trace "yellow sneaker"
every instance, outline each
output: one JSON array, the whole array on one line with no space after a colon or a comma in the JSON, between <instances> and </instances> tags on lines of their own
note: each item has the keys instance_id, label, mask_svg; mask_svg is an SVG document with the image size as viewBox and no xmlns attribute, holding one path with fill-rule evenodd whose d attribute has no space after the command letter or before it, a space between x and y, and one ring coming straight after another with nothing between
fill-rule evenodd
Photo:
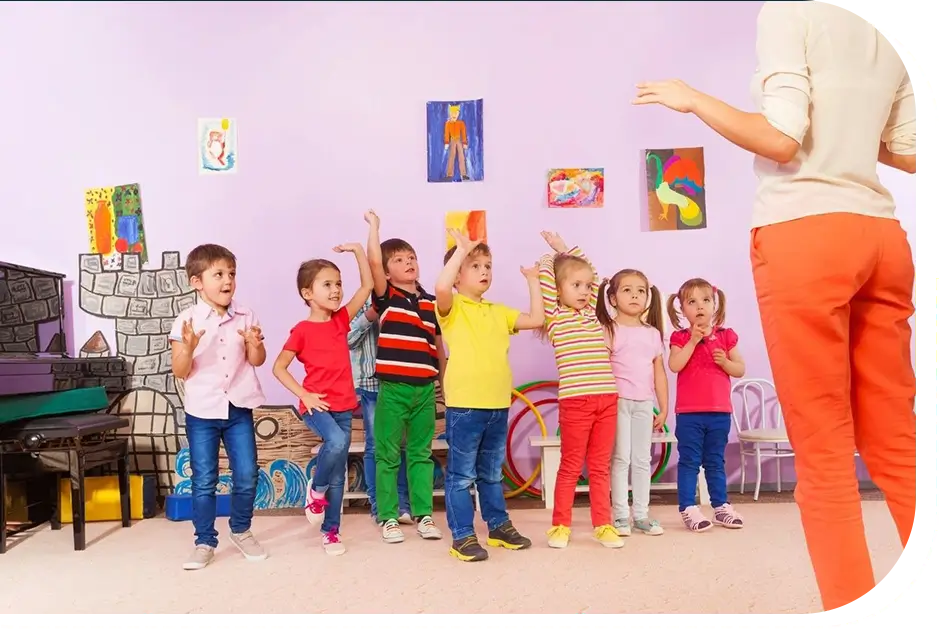
<instances>
[{"instance_id":1,"label":"yellow sneaker","mask_svg":"<svg viewBox=\"0 0 939 629\"><path fill-rule=\"evenodd\" d=\"M559 525L551 528L547 533L549 547L554 548L566 548L568 545L571 533L571 529L568 527L563 525Z\"/></svg>"},{"instance_id":2,"label":"yellow sneaker","mask_svg":"<svg viewBox=\"0 0 939 629\"><path fill-rule=\"evenodd\" d=\"M594 539L607 548L620 548L624 546L624 542L620 537L616 529L610 524L596 527L594 533Z\"/></svg>"}]
</instances>

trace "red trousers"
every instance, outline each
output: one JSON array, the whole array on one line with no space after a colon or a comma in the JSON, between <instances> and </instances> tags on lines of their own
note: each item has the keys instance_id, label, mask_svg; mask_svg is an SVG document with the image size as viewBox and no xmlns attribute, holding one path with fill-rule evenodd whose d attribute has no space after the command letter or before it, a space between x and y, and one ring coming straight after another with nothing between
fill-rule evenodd
<instances>
[{"instance_id":1,"label":"red trousers","mask_svg":"<svg viewBox=\"0 0 939 629\"><path fill-rule=\"evenodd\" d=\"M808 550L815 572L823 606L828 611L863 597L875 584L862 518L854 453L858 451L876 485L883 491L903 545L907 543L914 519L916 482L915 377L911 360L911 326L914 265L907 237L898 221L836 212L754 229L751 235L751 261L766 344L785 424L795 455L797 482L795 497L799 506Z\"/></svg>"},{"instance_id":2,"label":"red trousers","mask_svg":"<svg viewBox=\"0 0 939 629\"><path fill-rule=\"evenodd\" d=\"M559 400L559 420L561 435L561 459L556 481L553 520L553 526L563 525L570 528L575 491L585 460L589 479L591 518L594 527L612 523L610 474L612 453L615 445L618 395L614 394L578 396Z\"/></svg>"}]
</instances>

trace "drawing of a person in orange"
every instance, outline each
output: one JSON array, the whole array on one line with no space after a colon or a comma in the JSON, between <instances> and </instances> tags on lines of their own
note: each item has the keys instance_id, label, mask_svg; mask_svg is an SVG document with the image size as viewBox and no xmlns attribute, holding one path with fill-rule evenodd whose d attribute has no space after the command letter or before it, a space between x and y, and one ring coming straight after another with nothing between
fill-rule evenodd
<instances>
[{"instance_id":1,"label":"drawing of a person in orange","mask_svg":"<svg viewBox=\"0 0 939 629\"><path fill-rule=\"evenodd\" d=\"M444 133L444 139L445 149L448 153L447 169L446 174L447 178L452 178L454 174L454 160L458 157L458 164L461 180L467 180L465 152L468 148L467 134L465 122L459 119L460 105L450 105L449 110L449 118L445 124Z\"/></svg>"}]
</instances>

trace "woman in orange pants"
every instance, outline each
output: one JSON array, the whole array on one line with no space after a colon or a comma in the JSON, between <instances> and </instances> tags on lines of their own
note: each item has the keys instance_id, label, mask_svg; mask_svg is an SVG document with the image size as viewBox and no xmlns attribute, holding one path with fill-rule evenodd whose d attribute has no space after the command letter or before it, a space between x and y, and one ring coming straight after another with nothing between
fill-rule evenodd
<instances>
[{"instance_id":1,"label":"woman in orange pants","mask_svg":"<svg viewBox=\"0 0 939 629\"><path fill-rule=\"evenodd\" d=\"M756 25L759 68L751 88L762 113L745 113L676 81L639 84L635 104L659 104L683 113L693 113L727 140L755 154L759 180L751 239L751 261L768 354L795 459L797 502L824 609L832 609L853 602L875 586L864 530L854 460L856 450L884 494L904 547L909 539L915 512L915 380L910 353L914 267L908 239L896 218L893 198L876 177L877 162L914 174L916 161L915 97L903 64L893 47L873 26L842 8L818 2L766 2Z\"/></svg>"}]
</instances>

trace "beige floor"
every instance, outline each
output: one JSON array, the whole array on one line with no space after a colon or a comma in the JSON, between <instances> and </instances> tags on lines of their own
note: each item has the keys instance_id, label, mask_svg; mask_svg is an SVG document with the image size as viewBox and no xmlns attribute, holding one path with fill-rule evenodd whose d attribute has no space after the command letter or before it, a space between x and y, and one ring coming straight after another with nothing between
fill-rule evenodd
<instances>
[{"instance_id":1,"label":"beige floor","mask_svg":"<svg viewBox=\"0 0 939 629\"><path fill-rule=\"evenodd\" d=\"M385 545L366 515L347 515L343 527L349 552L343 557L326 557L303 516L257 517L254 530L270 551L269 560L249 565L228 543L224 520L219 522L223 535L217 560L201 572L183 572L179 566L191 547L191 524L157 519L136 522L128 531L111 522L89 525L90 546L83 552L73 552L70 527L55 532L45 528L21 539L0 560L0 613L72 612L153 613L644 613L775 613L819 611L819 604L794 503L737 503L748 524L741 531L715 530L697 536L681 530L674 505L653 507L668 532L661 538L633 537L622 550L603 549L589 538L589 510L576 508L572 546L562 551L546 548L544 535L550 514L540 509L515 510L513 518L519 529L533 537L536 547L519 553L493 548L489 562L463 564L447 556L447 541L421 541L410 526L405 544ZM901 548L884 502L872 501L862 503L877 577L882 579L898 559Z\"/></svg>"}]
</instances>

